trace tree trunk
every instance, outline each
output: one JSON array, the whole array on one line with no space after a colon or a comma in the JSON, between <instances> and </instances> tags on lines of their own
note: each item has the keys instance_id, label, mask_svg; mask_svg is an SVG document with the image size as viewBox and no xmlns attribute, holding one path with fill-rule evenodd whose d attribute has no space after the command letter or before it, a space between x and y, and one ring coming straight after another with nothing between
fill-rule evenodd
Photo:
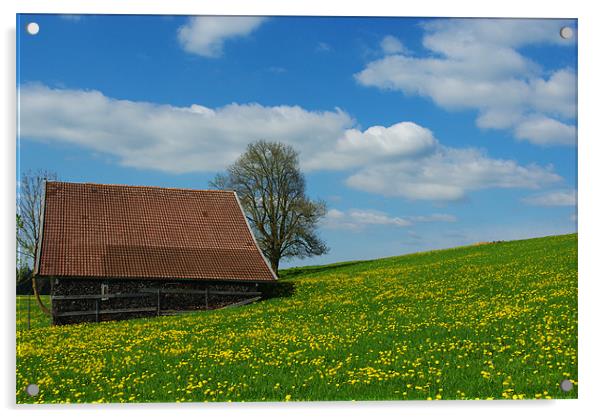
<instances>
[{"instance_id":1,"label":"tree trunk","mask_svg":"<svg viewBox=\"0 0 602 418\"><path fill-rule=\"evenodd\" d=\"M274 273L275 273L277 277L278 275L279 259L270 259L270 261L271 267Z\"/></svg>"},{"instance_id":2,"label":"tree trunk","mask_svg":"<svg viewBox=\"0 0 602 418\"><path fill-rule=\"evenodd\" d=\"M37 289L36 276L35 274L32 274L32 286L35 297L38 304L43 313L47 315L47 316L51 316L52 315L50 310L44 305L41 299Z\"/></svg>"}]
</instances>

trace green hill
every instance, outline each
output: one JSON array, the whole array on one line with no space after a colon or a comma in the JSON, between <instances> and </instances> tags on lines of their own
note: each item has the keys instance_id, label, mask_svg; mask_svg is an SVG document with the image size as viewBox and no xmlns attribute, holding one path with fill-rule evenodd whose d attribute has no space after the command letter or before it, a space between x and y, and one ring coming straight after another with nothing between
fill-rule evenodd
<instances>
[{"instance_id":1,"label":"green hill","mask_svg":"<svg viewBox=\"0 0 602 418\"><path fill-rule=\"evenodd\" d=\"M293 294L238 308L130 321L51 327L37 314L29 331L24 328L25 299L18 300L17 402L125 402L309 400L569 398L577 398L577 234L465 247L362 262L284 270L281 281L294 287ZM22 391L32 381L40 385L40 395L33 399ZM563 378L572 380L576 387L566 394L558 387Z\"/></svg>"}]
</instances>

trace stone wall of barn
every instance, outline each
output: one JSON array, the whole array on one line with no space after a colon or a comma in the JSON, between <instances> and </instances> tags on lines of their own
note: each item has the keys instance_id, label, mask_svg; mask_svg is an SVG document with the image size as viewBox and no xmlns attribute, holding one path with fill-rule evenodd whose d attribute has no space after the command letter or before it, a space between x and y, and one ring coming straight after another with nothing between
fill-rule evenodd
<instances>
[{"instance_id":1,"label":"stone wall of barn","mask_svg":"<svg viewBox=\"0 0 602 418\"><path fill-rule=\"evenodd\" d=\"M254 283L225 281L158 280L126 279L51 278L53 323L59 325L86 322L116 320L174 314L180 311L215 309L248 300L259 296L258 286Z\"/></svg>"}]
</instances>

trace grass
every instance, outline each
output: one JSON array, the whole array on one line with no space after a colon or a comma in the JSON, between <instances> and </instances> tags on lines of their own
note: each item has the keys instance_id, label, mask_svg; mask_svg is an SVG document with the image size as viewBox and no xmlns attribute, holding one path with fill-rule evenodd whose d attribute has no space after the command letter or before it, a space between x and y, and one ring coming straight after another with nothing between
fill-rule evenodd
<instances>
[{"instance_id":1,"label":"grass","mask_svg":"<svg viewBox=\"0 0 602 418\"><path fill-rule=\"evenodd\" d=\"M577 368L577 238L575 234L436 251L370 261L292 269L282 272L282 280L295 283L293 296L267 300L250 306L166 317L54 327L40 314L33 315L31 331L22 326L26 299L18 302L16 402L127 402L331 400L576 398L578 393ZM39 383L40 395L32 399L22 389L30 382ZM572 380L576 387L566 394L558 387L563 378Z\"/></svg>"},{"instance_id":2,"label":"grass","mask_svg":"<svg viewBox=\"0 0 602 418\"><path fill-rule=\"evenodd\" d=\"M43 314L43 313L38 307L35 296L31 295L29 296L17 296L16 304L17 314L16 328L18 332L21 331L26 331L29 329L33 329L49 327L51 324L51 318ZM50 306L50 297L45 295L41 295L41 299L46 306Z\"/></svg>"}]
</instances>

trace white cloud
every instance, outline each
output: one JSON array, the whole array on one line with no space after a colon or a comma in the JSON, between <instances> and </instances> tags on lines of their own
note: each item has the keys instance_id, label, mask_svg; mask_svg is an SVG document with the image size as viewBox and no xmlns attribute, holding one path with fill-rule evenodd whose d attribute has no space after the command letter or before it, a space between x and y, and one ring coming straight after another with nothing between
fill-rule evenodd
<instances>
[{"instance_id":1,"label":"white cloud","mask_svg":"<svg viewBox=\"0 0 602 418\"><path fill-rule=\"evenodd\" d=\"M359 230L369 225L390 225L399 227L403 227L411 225L410 221L397 217L391 217L381 212L370 210L365 210L353 209L347 212L345 212L335 209L330 209L327 213L323 222L323 226L330 229L340 229Z\"/></svg>"},{"instance_id":2,"label":"white cloud","mask_svg":"<svg viewBox=\"0 0 602 418\"><path fill-rule=\"evenodd\" d=\"M281 74L287 72L286 68L277 66L271 66L266 70L269 72L277 74Z\"/></svg>"},{"instance_id":3,"label":"white cloud","mask_svg":"<svg viewBox=\"0 0 602 418\"><path fill-rule=\"evenodd\" d=\"M347 114L339 110L328 112L311 112L296 106L281 106L267 107L256 104L232 104L219 108L212 109L199 105L184 107L112 99L97 91L51 89L41 85L28 85L20 89L20 127L22 136L43 141L60 141L74 144L115 156L125 166L179 173L222 170L242 153L248 143L261 139L285 142L296 146L309 159L330 144L355 122Z\"/></svg>"},{"instance_id":4,"label":"white cloud","mask_svg":"<svg viewBox=\"0 0 602 418\"><path fill-rule=\"evenodd\" d=\"M343 211L336 209L330 209L327 213L321 224L326 228L331 229L343 229L355 231L361 230L369 226L383 226L406 227L414 225L415 223L436 222L456 222L455 216L444 214L436 214L423 216L401 217L394 217L380 211L365 209L351 209L347 211Z\"/></svg>"},{"instance_id":5,"label":"white cloud","mask_svg":"<svg viewBox=\"0 0 602 418\"><path fill-rule=\"evenodd\" d=\"M299 151L301 167L305 170L346 170L351 172L346 181L349 186L371 193L439 201L460 199L472 190L491 188L524 188L535 189L561 180L552 170L536 165L522 166L513 161L489 158L480 150L450 148L440 144L429 130L411 122L401 122L388 127L372 126L362 131L348 114L338 108L333 111L310 111L297 106L264 106L257 104L231 104L217 109L195 104L185 107L113 99L97 91L54 89L41 85L25 85L19 89L20 136L31 140L65 142L116 157L120 165L176 173L207 172L222 170L243 152L248 143L261 139L288 143Z\"/></svg>"},{"instance_id":6,"label":"white cloud","mask_svg":"<svg viewBox=\"0 0 602 418\"><path fill-rule=\"evenodd\" d=\"M380 44L381 48L385 54L396 54L404 52L408 52L406 48L399 39L391 35L386 35L382 40Z\"/></svg>"},{"instance_id":7,"label":"white cloud","mask_svg":"<svg viewBox=\"0 0 602 418\"><path fill-rule=\"evenodd\" d=\"M557 190L538 194L527 197L522 201L528 204L536 206L577 206L577 190Z\"/></svg>"},{"instance_id":8,"label":"white cloud","mask_svg":"<svg viewBox=\"0 0 602 418\"><path fill-rule=\"evenodd\" d=\"M325 42L318 42L316 49L317 52L328 52L332 51L332 49L331 45Z\"/></svg>"},{"instance_id":9,"label":"white cloud","mask_svg":"<svg viewBox=\"0 0 602 418\"><path fill-rule=\"evenodd\" d=\"M573 22L550 19L437 19L422 24L427 33L424 39L425 46L434 51L451 55L471 55L471 49L483 44L503 48L519 48L531 44L546 43L550 44L567 45L574 44L574 40L565 40L559 36L560 28Z\"/></svg>"},{"instance_id":10,"label":"white cloud","mask_svg":"<svg viewBox=\"0 0 602 418\"><path fill-rule=\"evenodd\" d=\"M539 65L522 55L517 49L529 44L548 43L572 45L574 41L565 41L558 35L560 27L567 25L567 21L553 20L500 19L452 19L434 21L424 25L425 33L422 44L434 54L423 58L411 57L404 53L386 56L370 63L354 77L360 84L388 90L398 90L408 95L416 95L430 98L439 106L449 110L462 109L477 109L479 113L477 123L480 128L511 129L517 138L528 140L536 144L576 144L576 130L568 131L575 126L555 119L562 118L574 118L576 114L576 76L573 69L559 69L546 77ZM550 131L518 132L520 124L535 117L545 117L567 126L561 139Z\"/></svg>"},{"instance_id":11,"label":"white cloud","mask_svg":"<svg viewBox=\"0 0 602 418\"><path fill-rule=\"evenodd\" d=\"M348 178L347 183L350 187L387 196L400 196L415 200L430 200L449 201L463 199L468 191L492 188L517 188L536 189L563 180L550 168L544 168L537 165L521 166L514 161L488 158L482 151L471 149L456 149L440 146L437 151L422 158L376 165L363 168Z\"/></svg>"},{"instance_id":12,"label":"white cloud","mask_svg":"<svg viewBox=\"0 0 602 418\"><path fill-rule=\"evenodd\" d=\"M415 216L409 217L409 220L416 223L417 222L455 222L458 220L455 216L447 214L433 214L431 215L427 215Z\"/></svg>"},{"instance_id":13,"label":"white cloud","mask_svg":"<svg viewBox=\"0 0 602 418\"><path fill-rule=\"evenodd\" d=\"M565 124L554 119L543 116L536 116L521 121L516 127L515 134L518 139L527 140L535 144L542 145L570 145L574 144L577 132L576 126Z\"/></svg>"},{"instance_id":14,"label":"white cloud","mask_svg":"<svg viewBox=\"0 0 602 418\"><path fill-rule=\"evenodd\" d=\"M178 28L178 39L181 45L187 52L210 58L215 58L222 55L224 42L231 38L247 36L261 25L266 19L261 17L227 16L203 16L201 17L193 17L184 25Z\"/></svg>"},{"instance_id":15,"label":"white cloud","mask_svg":"<svg viewBox=\"0 0 602 418\"><path fill-rule=\"evenodd\" d=\"M557 115L570 118L576 116L576 98L577 78L574 71L566 69L556 71L546 80L541 78L537 78L531 81L531 88L533 92L530 98L533 108L541 112L547 112L553 115Z\"/></svg>"},{"instance_id":16,"label":"white cloud","mask_svg":"<svg viewBox=\"0 0 602 418\"><path fill-rule=\"evenodd\" d=\"M411 122L401 122L389 127L377 126L370 127L363 132L357 129L347 129L332 146L320 153L316 153L306 164L307 168L326 168L335 170L361 166L375 162L381 162L417 156L428 152L435 148L437 142L433 136L431 131Z\"/></svg>"}]
</instances>

